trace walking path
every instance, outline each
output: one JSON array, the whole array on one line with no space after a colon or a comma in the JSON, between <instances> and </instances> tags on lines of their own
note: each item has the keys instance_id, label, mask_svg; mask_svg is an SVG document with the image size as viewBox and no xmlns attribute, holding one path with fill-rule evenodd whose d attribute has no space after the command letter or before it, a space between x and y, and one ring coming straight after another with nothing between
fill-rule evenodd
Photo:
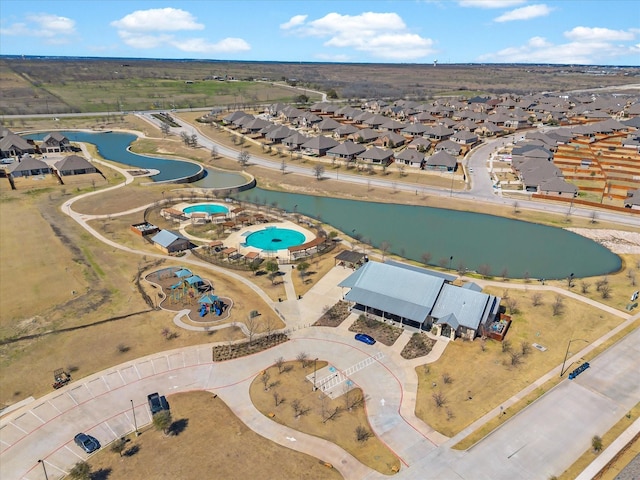
<instances>
[{"instance_id":1,"label":"walking path","mask_svg":"<svg viewBox=\"0 0 640 480\"><path fill-rule=\"evenodd\" d=\"M53 471L63 472L80 457L69 443L77 429L94 433L106 443L133 430L127 400L133 398L137 400L136 410L141 424L150 422L143 392L160 390L170 393L199 389L214 390L249 427L278 443L310 454L330 462L348 479L381 477L331 443L295 432L265 418L255 410L248 396L248 382L276 357L293 358L301 351L330 360L338 368L345 369L381 352L385 355L365 369L354 373L352 378L367 394L367 411L373 430L401 459L403 466L399 476L405 478L464 478L461 472L476 471L499 479L504 471L473 451L459 452L446 448L498 415L500 410L494 409L451 440L435 431L415 416L418 381L415 366L437 360L448 344L441 339L426 358L408 361L401 358L400 351L410 337L410 331L404 332L395 346L367 348L359 344L343 328L307 328L324 310L343 297L339 282L352 272L347 268L335 267L301 298L297 297L293 282L294 268L284 269L286 300L273 303L262 290L238 274L187 256L181 262L229 276L245 284L286 320L291 340L271 350L225 363L212 363L210 344L154 354L98 373L73 383L4 416L0 422L0 468L8 478L41 478L34 459L42 458ZM65 202L62 209L92 235L112 247L148 257L168 258L164 255L140 251L114 243L86 223L105 216L79 214L71 208L76 200L101 192L91 192ZM625 319L618 327L572 357L569 362L585 355L639 317L634 317L573 293L549 286L538 286L570 296ZM559 366L501 405L506 408L559 373ZM544 422L545 409L529 407L527 415L538 415L539 422ZM125 177L125 183L108 189L118 188L134 180L124 169L118 169ZM483 446L502 441L492 435L482 442ZM190 327L180 320L184 312L179 312L173 320L182 327ZM504 287L500 282L475 281L479 283ZM286 438L296 437L295 446ZM528 288L510 284L508 288ZM127 212L144 210L145 206Z\"/></svg>"}]
</instances>

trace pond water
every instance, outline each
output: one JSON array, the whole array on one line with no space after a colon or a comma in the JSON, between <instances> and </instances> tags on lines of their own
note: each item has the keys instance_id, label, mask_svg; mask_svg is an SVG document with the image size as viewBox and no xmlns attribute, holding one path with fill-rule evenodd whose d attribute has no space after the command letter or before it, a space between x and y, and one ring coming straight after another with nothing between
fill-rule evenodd
<instances>
[{"instance_id":1,"label":"pond water","mask_svg":"<svg viewBox=\"0 0 640 480\"><path fill-rule=\"evenodd\" d=\"M127 149L137 137L133 134L118 132L100 132L63 131L62 133L71 141L84 142L94 144L103 158L133 167L147 169L156 169L161 172L156 175L148 178L153 181L168 181L190 176L198 172L200 167L198 164L172 159L150 157L133 153ZM199 187L209 187L226 188L244 184L248 181L241 175L223 172L213 169L207 169L207 175L193 185ZM41 140L47 133L25 135L26 138Z\"/></svg>"},{"instance_id":2,"label":"pond water","mask_svg":"<svg viewBox=\"0 0 640 480\"><path fill-rule=\"evenodd\" d=\"M359 237L368 244L378 247L385 241L390 245L390 251L407 258L421 262L425 253L430 256L430 264L457 267L462 264L468 270L477 270L482 265L487 265L492 275L501 276L504 270L510 278L566 278L573 273L576 278L605 274L617 271L621 268L621 258L594 241L562 229L489 215L426 207L367 202L269 191L255 188L238 194L238 198L265 205L273 205L291 212L295 211L319 219L350 235ZM71 140L95 144L104 158L139 168L158 169L161 173L152 178L158 181L179 178L195 174L199 167L188 162L136 155L126 149L136 137L130 133L61 132ZM194 186L225 188L246 183L243 176L213 171ZM44 134L27 136L40 140Z\"/></svg>"},{"instance_id":3,"label":"pond water","mask_svg":"<svg viewBox=\"0 0 640 480\"><path fill-rule=\"evenodd\" d=\"M273 205L291 212L295 211L321 220L352 236L358 236L368 244L379 247L382 242L388 242L391 252L421 262L424 253L431 255L430 264L457 267L462 263L468 270L477 270L483 264L488 266L492 275L501 276L505 268L510 278L522 278L527 275L534 279L567 278L572 272L576 278L615 272L621 268L621 258L594 241L562 229L489 215L435 208L358 201L269 191L256 188L236 195L238 198L264 205Z\"/></svg>"}]
</instances>

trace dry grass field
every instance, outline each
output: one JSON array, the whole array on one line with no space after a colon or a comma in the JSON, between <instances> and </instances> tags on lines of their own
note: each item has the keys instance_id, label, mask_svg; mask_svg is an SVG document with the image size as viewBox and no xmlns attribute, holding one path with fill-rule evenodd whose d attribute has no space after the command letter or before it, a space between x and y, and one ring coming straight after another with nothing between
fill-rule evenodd
<instances>
[{"instance_id":1,"label":"dry grass field","mask_svg":"<svg viewBox=\"0 0 640 480\"><path fill-rule=\"evenodd\" d=\"M281 373L276 365L265 370L267 377L267 390L262 379L266 377L260 375L251 383L250 392L253 403L264 415L274 414L272 420L299 431L322 438L340 446L364 464L384 474L394 474L394 469L399 469L400 463L397 457L374 435L364 441L357 441L355 431L359 425L371 432L363 402L349 409L347 404L362 396L362 391L356 388L334 400L312 389L312 385L305 377L314 371L312 360L304 369L300 362L284 362ZM300 407L303 413L296 417L294 406L296 401L300 403ZM281 402L276 406L273 393L279 394ZM316 365L318 369L325 367L327 363L318 361ZM329 418L337 409L338 413L334 417Z\"/></svg>"},{"instance_id":2,"label":"dry grass field","mask_svg":"<svg viewBox=\"0 0 640 480\"><path fill-rule=\"evenodd\" d=\"M35 59L5 58L0 61L0 82L3 107L0 114L106 111L117 112L155 108L159 109L190 108L217 105L227 106L290 101L301 92L288 88L281 80L295 78L300 86L326 91L334 89L342 99L376 98L382 97L427 99L436 96L471 96L488 93L556 91L593 88L633 83L633 75L626 76L627 69L621 68L604 76L588 75L583 68L523 65L450 65L390 64L281 63L273 62L225 62L150 60L89 59ZM234 78L234 82L214 80L213 77ZM266 79L258 83L252 79ZM311 95L311 102L319 99Z\"/></svg>"},{"instance_id":3,"label":"dry grass field","mask_svg":"<svg viewBox=\"0 0 640 480\"><path fill-rule=\"evenodd\" d=\"M206 391L175 394L169 397L173 421L184 427L178 434L169 436L150 428L137 437L130 435L123 457L109 450L108 446L92 456L89 462L93 472L105 474L101 478L139 480L154 479L189 479L217 478L221 479L244 478L271 480L276 479L321 479L334 480L342 478L338 471L327 467L317 459L276 444L255 433L237 418L222 400Z\"/></svg>"},{"instance_id":4,"label":"dry grass field","mask_svg":"<svg viewBox=\"0 0 640 480\"><path fill-rule=\"evenodd\" d=\"M506 338L512 346L509 352L502 352L503 344L493 340L468 342L458 341L450 343L441 358L433 364L417 368L419 383L416 414L428 424L447 436L453 436L477 419L561 363L564 357L568 339L578 337L592 342L620 323L620 319L577 301L567 298L563 300L563 314L553 316L553 307L556 295L550 292L541 293L540 305L533 306L534 289L529 292L511 289L508 293L509 299L517 302L519 313L512 315L512 324ZM434 394L441 394L447 401L440 407L436 406ZM505 291L487 287L487 292L504 297ZM548 349L542 352L532 347L532 342L542 345ZM446 375L451 377L449 383L443 379ZM523 344L528 351L522 356ZM520 356L514 362L512 353Z\"/></svg>"}]
</instances>

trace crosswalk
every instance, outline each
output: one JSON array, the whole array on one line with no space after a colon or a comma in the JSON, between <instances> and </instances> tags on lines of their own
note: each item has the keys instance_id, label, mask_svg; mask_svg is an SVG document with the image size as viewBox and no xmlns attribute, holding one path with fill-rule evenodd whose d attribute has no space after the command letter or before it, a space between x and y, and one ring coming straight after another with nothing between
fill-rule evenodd
<instances>
[{"instance_id":1,"label":"crosswalk","mask_svg":"<svg viewBox=\"0 0 640 480\"><path fill-rule=\"evenodd\" d=\"M316 382L316 385L318 389L324 392L331 391L337 386L348 380L350 376L363 369L382 359L385 355L381 352L377 352L374 356L371 356L353 365L342 371L335 369L328 375Z\"/></svg>"}]
</instances>

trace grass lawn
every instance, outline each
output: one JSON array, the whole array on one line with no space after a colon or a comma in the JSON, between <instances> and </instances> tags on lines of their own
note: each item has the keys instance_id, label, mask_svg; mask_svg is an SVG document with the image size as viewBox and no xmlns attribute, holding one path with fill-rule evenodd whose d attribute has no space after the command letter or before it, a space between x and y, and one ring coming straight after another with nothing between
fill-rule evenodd
<instances>
[{"instance_id":1,"label":"grass lawn","mask_svg":"<svg viewBox=\"0 0 640 480\"><path fill-rule=\"evenodd\" d=\"M522 344L528 345L528 352L513 365L510 353L502 352L502 344L494 340L466 342L458 340L449 344L441 358L432 365L417 367L419 382L416 410L417 416L443 434L453 436L477 419L536 380L563 361L568 339L578 336L589 341L595 340L620 323L620 319L567 297L563 301L563 314L554 316L552 309L556 296L550 292L541 293L540 306L532 306L533 292L510 290L508 294L511 301L516 301L521 312L512 316L513 323L505 339L510 342L513 352L522 353ZM434 394L440 394L446 401L439 409L436 405ZM504 290L486 288L486 292L504 297ZM548 351L542 352L530 346L534 342L545 346ZM449 383L444 381L445 374L452 378Z\"/></svg>"},{"instance_id":2,"label":"grass lawn","mask_svg":"<svg viewBox=\"0 0 640 480\"><path fill-rule=\"evenodd\" d=\"M231 479L245 478L270 480L278 478L313 479L338 479L342 477L337 470L325 467L318 459L277 444L255 433L236 417L222 400L208 392L201 391L171 395L169 399L173 421L180 431L174 435L166 436L150 427L137 437L130 435L127 439L127 446L122 457L111 451L107 445L89 460L93 472L104 472L105 478L137 480L148 479L197 479L208 478Z\"/></svg>"},{"instance_id":3,"label":"grass lawn","mask_svg":"<svg viewBox=\"0 0 640 480\"><path fill-rule=\"evenodd\" d=\"M318 391L313 392L312 385L305 377L313 372L313 361L309 361L304 368L300 362L284 362L281 373L276 365L265 370L265 374L259 375L252 383L250 389L251 398L256 408L265 415L274 414L272 420L299 431L325 439L338 445L364 464L384 474L390 475L401 466L399 460L375 435L364 441L357 441L355 431L360 426L371 432L364 406L364 400L358 405L349 410L346 405L363 396L360 389L354 389L333 400ZM295 402L299 402L304 413L296 417L294 408ZM316 367L320 369L326 366L327 362L318 361ZM337 408L339 413L333 418L328 420L329 412L335 412ZM280 403L276 407L274 393L280 395ZM263 381L266 377L267 391Z\"/></svg>"}]
</instances>

